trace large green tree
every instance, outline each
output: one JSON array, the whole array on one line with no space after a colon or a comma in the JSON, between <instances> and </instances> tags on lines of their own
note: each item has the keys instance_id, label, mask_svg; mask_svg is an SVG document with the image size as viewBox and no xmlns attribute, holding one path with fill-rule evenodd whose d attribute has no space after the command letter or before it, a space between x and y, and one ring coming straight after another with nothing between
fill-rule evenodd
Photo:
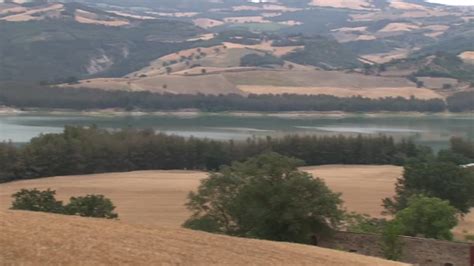
<instances>
[{"instance_id":1,"label":"large green tree","mask_svg":"<svg viewBox=\"0 0 474 266\"><path fill-rule=\"evenodd\" d=\"M404 174L398 181L396 188L396 196L393 198L388 198L384 199L383 203L385 207L389 212L394 214L408 206L408 201L411 196L418 194L423 194L430 197L436 197L450 202L448 203L464 214L469 213L470 208L474 206L474 172L468 169L464 169L453 163L437 161L432 159L422 160L417 159L406 164L404 168Z\"/></svg>"},{"instance_id":2,"label":"large green tree","mask_svg":"<svg viewBox=\"0 0 474 266\"><path fill-rule=\"evenodd\" d=\"M229 166L222 167L219 172L211 173L207 179L203 180L196 193L190 193L187 206L193 213L192 217L183 225L188 228L221 233L237 236L283 241L306 243L310 241L311 234L322 234L328 231L339 223L342 215L340 195L332 192L321 179L314 178L309 174L298 170L297 167L303 163L299 160L287 157L274 153L268 153L248 160L244 162L236 162Z\"/></svg>"},{"instance_id":3,"label":"large green tree","mask_svg":"<svg viewBox=\"0 0 474 266\"><path fill-rule=\"evenodd\" d=\"M451 206L448 201L444 201L438 198L427 197L420 195L414 195L408 201L408 206L396 214L395 220L402 226L404 235L413 236L420 236L430 238L449 240L453 238L451 231L458 223L457 216L458 212L457 209Z\"/></svg>"}]
</instances>

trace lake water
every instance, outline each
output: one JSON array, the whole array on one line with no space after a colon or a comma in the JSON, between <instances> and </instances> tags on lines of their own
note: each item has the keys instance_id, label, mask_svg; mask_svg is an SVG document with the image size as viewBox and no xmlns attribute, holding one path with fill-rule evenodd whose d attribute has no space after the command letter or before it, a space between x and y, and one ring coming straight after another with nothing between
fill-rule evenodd
<instances>
[{"instance_id":1,"label":"lake water","mask_svg":"<svg viewBox=\"0 0 474 266\"><path fill-rule=\"evenodd\" d=\"M30 113L15 115L0 115L0 141L27 142L32 138L42 133L57 133L62 131L64 125L75 125L86 126L94 124L102 128L113 129L132 127L141 128L152 128L158 131L181 136L190 136L223 140L231 139L242 140L250 137L281 136L286 134L345 135L371 135L384 134L393 136L397 139L405 138L413 140L418 143L430 146L436 149L447 147L450 138L457 135L474 141L474 114L446 115L428 115L416 116L388 114L384 115L350 115L342 117L332 116L319 116L299 118L291 117L258 116L254 117L208 114L184 117L169 115L111 116Z\"/></svg>"}]
</instances>

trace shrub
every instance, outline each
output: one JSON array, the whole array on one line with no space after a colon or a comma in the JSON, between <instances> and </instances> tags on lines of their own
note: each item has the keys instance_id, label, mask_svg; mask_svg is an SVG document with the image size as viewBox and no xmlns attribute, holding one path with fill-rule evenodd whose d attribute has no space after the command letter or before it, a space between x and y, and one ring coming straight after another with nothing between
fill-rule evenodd
<instances>
[{"instance_id":1,"label":"shrub","mask_svg":"<svg viewBox=\"0 0 474 266\"><path fill-rule=\"evenodd\" d=\"M118 214L113 212L115 208L111 200L101 195L88 195L84 197L71 197L68 205L64 206L62 202L55 199L56 191L48 189L44 191L41 191L35 188L31 190L23 189L11 196L14 198L11 209L54 213L70 215L77 215L85 217L89 217L113 219L118 218Z\"/></svg>"},{"instance_id":2,"label":"shrub","mask_svg":"<svg viewBox=\"0 0 474 266\"><path fill-rule=\"evenodd\" d=\"M110 199L106 198L102 195L88 195L84 197L71 197L69 204L65 206L65 213L71 215L78 215L84 217L91 217L100 218L113 219L118 218L118 214L113 212L115 208Z\"/></svg>"},{"instance_id":3,"label":"shrub","mask_svg":"<svg viewBox=\"0 0 474 266\"><path fill-rule=\"evenodd\" d=\"M64 208L61 201L56 201L55 196L56 192L52 190L48 189L44 191L41 191L35 188L31 190L23 189L16 193L11 196L14 198L11 209L16 210L22 210L42 212L61 213L64 211Z\"/></svg>"}]
</instances>

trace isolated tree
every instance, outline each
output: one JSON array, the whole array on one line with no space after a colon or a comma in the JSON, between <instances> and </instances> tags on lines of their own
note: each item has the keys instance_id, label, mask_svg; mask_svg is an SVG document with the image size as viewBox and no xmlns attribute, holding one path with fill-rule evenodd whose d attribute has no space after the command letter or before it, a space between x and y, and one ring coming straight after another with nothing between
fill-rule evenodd
<instances>
[{"instance_id":1,"label":"isolated tree","mask_svg":"<svg viewBox=\"0 0 474 266\"><path fill-rule=\"evenodd\" d=\"M13 199L12 205L11 209L18 210L22 210L42 212L62 213L64 209L61 201L57 201L55 198L56 192L53 190L48 189L44 191L41 191L35 188L31 190L26 189L22 189L18 192L12 195Z\"/></svg>"},{"instance_id":2,"label":"isolated tree","mask_svg":"<svg viewBox=\"0 0 474 266\"><path fill-rule=\"evenodd\" d=\"M314 178L309 174L298 170L297 166L301 165L302 161L273 153L268 153L248 160L244 162L235 162L230 166L222 167L219 172L211 173L207 179L203 180L196 193L190 193L187 206L193 213L192 217L183 225L188 228L245 237L304 243L309 243L311 234L322 234L337 226L342 217L341 202L340 195L332 192L321 179Z\"/></svg>"},{"instance_id":3,"label":"isolated tree","mask_svg":"<svg viewBox=\"0 0 474 266\"><path fill-rule=\"evenodd\" d=\"M444 201L438 198L427 197L420 195L413 195L408 201L408 206L396 214L395 220L401 224L403 228L403 234L410 236L419 236L437 239L452 240L453 236L450 230L458 224L457 216L458 212L457 209L451 206L448 201Z\"/></svg>"},{"instance_id":4,"label":"isolated tree","mask_svg":"<svg viewBox=\"0 0 474 266\"><path fill-rule=\"evenodd\" d=\"M88 195L84 197L71 197L69 204L65 205L65 210L66 214L73 215L78 215L84 217L89 217L102 218L113 219L118 218L118 214L114 212L115 207L110 199L106 198L102 195Z\"/></svg>"}]
</instances>

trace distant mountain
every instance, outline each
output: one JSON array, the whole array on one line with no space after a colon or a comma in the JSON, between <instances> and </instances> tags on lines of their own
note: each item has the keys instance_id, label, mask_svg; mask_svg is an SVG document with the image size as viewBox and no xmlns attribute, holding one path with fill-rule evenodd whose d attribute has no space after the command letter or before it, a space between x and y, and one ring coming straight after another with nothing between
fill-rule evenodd
<instances>
[{"instance_id":1,"label":"distant mountain","mask_svg":"<svg viewBox=\"0 0 474 266\"><path fill-rule=\"evenodd\" d=\"M170 74L195 76L240 71L242 67L252 67L259 71L263 70L286 71L290 68L300 71L320 70L343 71L376 75L377 71L367 71L385 64L395 70L409 65L410 71L396 72L396 78L411 78L412 73L437 76L442 75L469 83L471 72L470 61L458 61L460 54L470 56L474 49L474 8L450 7L418 0L361 0L353 1L331 0L282 0L260 1L234 0L79 0L49 1L40 0L21 4L11 1L0 3L0 81L28 81L50 84L105 77L119 79L120 88L133 89L127 79L152 76L158 79ZM226 80L230 75L218 78L225 89L236 90L235 84ZM145 87L153 87L155 83L150 81ZM284 85L275 81L272 85ZM430 58L439 58L434 61L426 60Z\"/></svg>"}]
</instances>

